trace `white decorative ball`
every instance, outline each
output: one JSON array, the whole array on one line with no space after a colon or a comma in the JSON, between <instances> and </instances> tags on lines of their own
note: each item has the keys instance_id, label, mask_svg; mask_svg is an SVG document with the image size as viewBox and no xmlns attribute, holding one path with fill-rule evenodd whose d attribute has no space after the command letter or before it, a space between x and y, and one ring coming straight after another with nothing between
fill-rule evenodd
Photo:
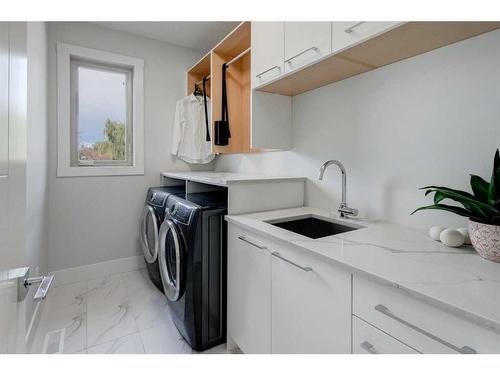
<instances>
[{"instance_id":1,"label":"white decorative ball","mask_svg":"<svg viewBox=\"0 0 500 375\"><path fill-rule=\"evenodd\" d=\"M432 240L437 241L439 241L441 232L445 230L447 228L440 226L434 226L430 228L429 232L429 236Z\"/></svg>"},{"instance_id":2,"label":"white decorative ball","mask_svg":"<svg viewBox=\"0 0 500 375\"><path fill-rule=\"evenodd\" d=\"M462 228L458 228L457 231L459 231L464 237L464 243L468 245L471 245L471 242L468 230L468 229L464 227Z\"/></svg>"},{"instance_id":3,"label":"white decorative ball","mask_svg":"<svg viewBox=\"0 0 500 375\"><path fill-rule=\"evenodd\" d=\"M451 247L458 247L463 245L465 239L463 234L457 230L453 229L445 229L445 230L441 232L440 237L441 242L445 245Z\"/></svg>"}]
</instances>

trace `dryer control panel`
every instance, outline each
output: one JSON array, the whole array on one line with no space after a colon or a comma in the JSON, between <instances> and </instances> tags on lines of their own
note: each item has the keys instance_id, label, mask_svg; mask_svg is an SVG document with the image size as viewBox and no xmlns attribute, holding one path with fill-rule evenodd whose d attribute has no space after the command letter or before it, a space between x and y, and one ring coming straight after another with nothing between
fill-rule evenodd
<instances>
[{"instance_id":1,"label":"dryer control panel","mask_svg":"<svg viewBox=\"0 0 500 375\"><path fill-rule=\"evenodd\" d=\"M147 200L147 202L151 205L158 207L163 207L165 206L165 202L168 197L169 194L164 192L159 191L152 189L150 189L148 193Z\"/></svg>"}]
</instances>

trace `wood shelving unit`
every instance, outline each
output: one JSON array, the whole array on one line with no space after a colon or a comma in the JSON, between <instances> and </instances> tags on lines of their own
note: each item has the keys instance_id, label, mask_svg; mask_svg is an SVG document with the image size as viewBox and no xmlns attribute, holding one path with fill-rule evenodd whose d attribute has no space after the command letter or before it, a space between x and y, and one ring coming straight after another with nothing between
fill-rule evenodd
<instances>
[{"instance_id":1,"label":"wood shelving unit","mask_svg":"<svg viewBox=\"0 0 500 375\"><path fill-rule=\"evenodd\" d=\"M211 71L211 58L210 53L208 53L190 69L188 70L187 75L187 93L190 94L194 91L195 83L199 82L205 77L209 76ZM211 96L211 80L208 80L206 84L207 91L207 95ZM201 90L201 83L200 88Z\"/></svg>"},{"instance_id":2,"label":"wood shelving unit","mask_svg":"<svg viewBox=\"0 0 500 375\"><path fill-rule=\"evenodd\" d=\"M214 146L214 152L222 153L250 152L250 132L251 128L250 119L250 102L251 88L250 83L251 73L250 68L251 52L248 52L233 63L227 68L226 75L227 92L231 137L227 146ZM212 116L213 122L221 119L222 94L222 65L229 62L250 47L250 38L251 26L250 22L243 22L230 34L215 47L211 52L212 60L211 66L213 87L212 90Z\"/></svg>"},{"instance_id":3,"label":"wood shelving unit","mask_svg":"<svg viewBox=\"0 0 500 375\"><path fill-rule=\"evenodd\" d=\"M335 82L408 58L460 41L500 28L500 22L409 22L366 41L339 51L301 69L290 73L257 89L266 92L292 96Z\"/></svg>"},{"instance_id":4,"label":"wood shelving unit","mask_svg":"<svg viewBox=\"0 0 500 375\"><path fill-rule=\"evenodd\" d=\"M227 69L226 78L230 128L231 136L228 146L218 146L213 144L214 153L238 153L255 151L250 148L251 130L250 116L251 76L250 64L252 52L248 51L230 65ZM249 49L251 36L251 22L243 22L228 35L187 72L187 92L192 93L194 89L194 84L200 81L205 77L210 75L207 88L211 98L212 126L212 135L214 132L214 122L221 119L222 93L222 66Z\"/></svg>"}]
</instances>

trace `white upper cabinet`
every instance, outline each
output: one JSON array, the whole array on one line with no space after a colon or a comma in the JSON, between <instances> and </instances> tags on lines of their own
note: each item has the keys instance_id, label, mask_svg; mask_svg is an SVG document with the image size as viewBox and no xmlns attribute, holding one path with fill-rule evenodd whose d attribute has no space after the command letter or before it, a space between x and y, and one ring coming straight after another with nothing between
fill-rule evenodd
<instances>
[{"instance_id":1,"label":"white upper cabinet","mask_svg":"<svg viewBox=\"0 0 500 375\"><path fill-rule=\"evenodd\" d=\"M332 33L332 52L335 52L370 38L387 31L396 26L402 24L402 22L387 22L355 21L353 22L333 22Z\"/></svg>"},{"instance_id":2,"label":"white upper cabinet","mask_svg":"<svg viewBox=\"0 0 500 375\"><path fill-rule=\"evenodd\" d=\"M252 56L251 66L252 74L252 88L259 86L283 74L284 50L284 22L252 22L251 40Z\"/></svg>"},{"instance_id":3,"label":"white upper cabinet","mask_svg":"<svg viewBox=\"0 0 500 375\"><path fill-rule=\"evenodd\" d=\"M285 22L284 41L284 58L285 72L290 72L300 67L311 63L331 53L331 49L332 43L331 39L332 35L332 22Z\"/></svg>"}]
</instances>

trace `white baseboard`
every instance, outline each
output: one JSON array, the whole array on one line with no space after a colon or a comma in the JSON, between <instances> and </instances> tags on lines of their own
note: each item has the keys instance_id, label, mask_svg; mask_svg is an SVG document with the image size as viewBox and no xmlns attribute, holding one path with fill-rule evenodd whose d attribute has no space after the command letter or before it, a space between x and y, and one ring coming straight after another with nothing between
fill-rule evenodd
<instances>
[{"instance_id":1,"label":"white baseboard","mask_svg":"<svg viewBox=\"0 0 500 375\"><path fill-rule=\"evenodd\" d=\"M115 260L71 268L63 269L51 272L49 273L54 275L53 287L66 284L85 281L95 278L108 276L113 274L127 272L144 268L145 264L143 256L132 256L134 257L123 258Z\"/></svg>"}]
</instances>

